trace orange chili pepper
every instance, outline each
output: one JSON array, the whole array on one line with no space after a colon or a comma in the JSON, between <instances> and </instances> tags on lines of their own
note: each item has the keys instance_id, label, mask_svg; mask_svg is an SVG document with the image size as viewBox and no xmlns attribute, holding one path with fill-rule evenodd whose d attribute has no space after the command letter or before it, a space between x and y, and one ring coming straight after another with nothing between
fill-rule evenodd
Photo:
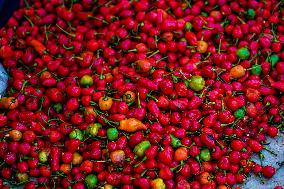
<instances>
[{"instance_id":1,"label":"orange chili pepper","mask_svg":"<svg viewBox=\"0 0 284 189\"><path fill-rule=\"evenodd\" d=\"M212 183L212 181L210 179L210 174L207 172L202 172L199 176L199 180L202 185L204 185Z\"/></svg>"},{"instance_id":2,"label":"orange chili pepper","mask_svg":"<svg viewBox=\"0 0 284 189\"><path fill-rule=\"evenodd\" d=\"M207 51L208 47L208 43L204 41L197 41L197 51L201 53L205 53Z\"/></svg>"},{"instance_id":3,"label":"orange chili pepper","mask_svg":"<svg viewBox=\"0 0 284 189\"><path fill-rule=\"evenodd\" d=\"M33 38L30 42L31 46L35 49L38 54L43 55L46 51L47 50L45 46L38 40L34 39Z\"/></svg>"},{"instance_id":4,"label":"orange chili pepper","mask_svg":"<svg viewBox=\"0 0 284 189\"><path fill-rule=\"evenodd\" d=\"M0 99L0 108L7 109L14 109L18 107L18 100L16 98L12 97L4 97Z\"/></svg>"},{"instance_id":5,"label":"orange chili pepper","mask_svg":"<svg viewBox=\"0 0 284 189\"><path fill-rule=\"evenodd\" d=\"M111 97L101 97L99 100L99 106L101 110L105 111L110 109L113 103L113 101Z\"/></svg>"},{"instance_id":6,"label":"orange chili pepper","mask_svg":"<svg viewBox=\"0 0 284 189\"><path fill-rule=\"evenodd\" d=\"M234 67L230 70L230 74L231 78L235 79L243 77L245 74L245 68L242 66L240 65L238 65Z\"/></svg>"},{"instance_id":7,"label":"orange chili pepper","mask_svg":"<svg viewBox=\"0 0 284 189\"><path fill-rule=\"evenodd\" d=\"M165 183L164 182L161 178L157 178L151 181L151 185L152 189L165 189L166 187Z\"/></svg>"},{"instance_id":8,"label":"orange chili pepper","mask_svg":"<svg viewBox=\"0 0 284 189\"><path fill-rule=\"evenodd\" d=\"M125 119L120 121L119 129L127 132L134 132L138 130L146 130L147 128L142 122L134 118L128 118L130 119Z\"/></svg>"},{"instance_id":9,"label":"orange chili pepper","mask_svg":"<svg viewBox=\"0 0 284 189\"><path fill-rule=\"evenodd\" d=\"M134 92L130 91L126 91L124 95L123 96L123 101L127 102L125 103L130 103L135 101L136 96Z\"/></svg>"},{"instance_id":10,"label":"orange chili pepper","mask_svg":"<svg viewBox=\"0 0 284 189\"><path fill-rule=\"evenodd\" d=\"M69 164L61 164L60 169L60 171L64 173L65 174L67 174L71 172L71 165Z\"/></svg>"},{"instance_id":11,"label":"orange chili pepper","mask_svg":"<svg viewBox=\"0 0 284 189\"><path fill-rule=\"evenodd\" d=\"M175 151L174 158L177 162L178 161L186 160L188 157L188 149L185 147L180 147Z\"/></svg>"},{"instance_id":12,"label":"orange chili pepper","mask_svg":"<svg viewBox=\"0 0 284 189\"><path fill-rule=\"evenodd\" d=\"M125 157L125 154L123 150L115 150L117 151L112 151L110 154L110 158L112 162L116 164L116 163L120 163L124 161Z\"/></svg>"}]
</instances>

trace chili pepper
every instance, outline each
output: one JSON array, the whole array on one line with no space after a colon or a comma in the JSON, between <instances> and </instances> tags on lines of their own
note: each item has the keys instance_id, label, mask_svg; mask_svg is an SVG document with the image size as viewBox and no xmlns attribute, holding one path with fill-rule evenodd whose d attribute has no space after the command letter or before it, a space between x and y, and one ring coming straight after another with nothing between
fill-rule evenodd
<instances>
[{"instance_id":1,"label":"chili pepper","mask_svg":"<svg viewBox=\"0 0 284 189\"><path fill-rule=\"evenodd\" d=\"M172 147L177 148L181 146L182 144L180 140L176 137L174 135L170 134L171 138L171 143Z\"/></svg>"},{"instance_id":2,"label":"chili pepper","mask_svg":"<svg viewBox=\"0 0 284 189\"><path fill-rule=\"evenodd\" d=\"M154 117L158 118L159 113L160 115L160 110L157 104L154 100L150 100L147 104L147 107L150 113L151 113L155 116Z\"/></svg>"},{"instance_id":3,"label":"chili pepper","mask_svg":"<svg viewBox=\"0 0 284 189\"><path fill-rule=\"evenodd\" d=\"M145 140L141 142L134 147L134 153L139 157L143 157L145 153L145 152L151 145L151 143L149 141Z\"/></svg>"},{"instance_id":4,"label":"chili pepper","mask_svg":"<svg viewBox=\"0 0 284 189\"><path fill-rule=\"evenodd\" d=\"M284 92L284 81L276 81L278 82L274 82L270 85L273 87L277 89L282 92Z\"/></svg>"},{"instance_id":5,"label":"chili pepper","mask_svg":"<svg viewBox=\"0 0 284 189\"><path fill-rule=\"evenodd\" d=\"M190 79L189 84L190 88L195 91L200 91L204 88L205 84L205 82L203 78L201 76L197 75L196 76L192 76Z\"/></svg>"},{"instance_id":6,"label":"chili pepper","mask_svg":"<svg viewBox=\"0 0 284 189\"><path fill-rule=\"evenodd\" d=\"M95 188L98 182L98 180L96 176L97 175L92 174L88 174L90 175L87 175L84 181L85 184L88 189L92 189Z\"/></svg>"},{"instance_id":7,"label":"chili pepper","mask_svg":"<svg viewBox=\"0 0 284 189\"><path fill-rule=\"evenodd\" d=\"M249 50L245 47L241 47L243 48L239 48L236 53L236 55L240 58L238 59L244 60L249 58L250 57L250 53Z\"/></svg>"},{"instance_id":8,"label":"chili pepper","mask_svg":"<svg viewBox=\"0 0 284 189\"><path fill-rule=\"evenodd\" d=\"M188 104L188 99L186 98L178 98L180 99L176 99L169 101L169 107L171 110L180 111L178 110L182 111L186 109Z\"/></svg>"},{"instance_id":9,"label":"chili pepper","mask_svg":"<svg viewBox=\"0 0 284 189\"><path fill-rule=\"evenodd\" d=\"M245 70L243 66L239 65L238 65L234 67L230 70L230 77L234 79L240 78L244 76L245 74Z\"/></svg>"},{"instance_id":10,"label":"chili pepper","mask_svg":"<svg viewBox=\"0 0 284 189\"><path fill-rule=\"evenodd\" d=\"M253 9L248 9L246 12L247 18L251 20L254 19L255 15L255 10Z\"/></svg>"},{"instance_id":11,"label":"chili pepper","mask_svg":"<svg viewBox=\"0 0 284 189\"><path fill-rule=\"evenodd\" d=\"M165 183L164 183L163 179L159 178L157 178L151 181L151 187L154 189L165 189L166 187Z\"/></svg>"},{"instance_id":12,"label":"chili pepper","mask_svg":"<svg viewBox=\"0 0 284 189\"><path fill-rule=\"evenodd\" d=\"M271 64L271 68L274 68L278 62L279 60L279 58L277 54L274 54L270 56L269 59Z\"/></svg>"},{"instance_id":13,"label":"chili pepper","mask_svg":"<svg viewBox=\"0 0 284 189\"><path fill-rule=\"evenodd\" d=\"M108 140L113 141L117 139L118 137L118 130L115 128L110 128L108 129L107 130L107 136Z\"/></svg>"},{"instance_id":14,"label":"chili pepper","mask_svg":"<svg viewBox=\"0 0 284 189\"><path fill-rule=\"evenodd\" d=\"M256 64L252 66L251 73L255 75L260 75L262 71L261 65Z\"/></svg>"},{"instance_id":15,"label":"chili pepper","mask_svg":"<svg viewBox=\"0 0 284 189\"><path fill-rule=\"evenodd\" d=\"M205 148L206 149L202 149L200 153L200 158L204 161L208 161L212 158L211 157L209 149Z\"/></svg>"},{"instance_id":16,"label":"chili pepper","mask_svg":"<svg viewBox=\"0 0 284 189\"><path fill-rule=\"evenodd\" d=\"M140 77L138 80L138 84L150 90L156 91L157 89L158 91L158 85L159 84L155 83L149 79L148 78Z\"/></svg>"},{"instance_id":17,"label":"chili pepper","mask_svg":"<svg viewBox=\"0 0 284 189\"><path fill-rule=\"evenodd\" d=\"M39 152L38 157L40 162L44 163L48 161L48 159L49 153L47 151L43 150Z\"/></svg>"},{"instance_id":18,"label":"chili pepper","mask_svg":"<svg viewBox=\"0 0 284 189\"><path fill-rule=\"evenodd\" d=\"M125 158L125 154L123 150L117 150L110 153L110 158L113 163L119 163L123 162Z\"/></svg>"},{"instance_id":19,"label":"chili pepper","mask_svg":"<svg viewBox=\"0 0 284 189\"><path fill-rule=\"evenodd\" d=\"M34 39L33 38L30 42L30 44L36 51L38 53L41 55L43 55L46 51L47 50L45 46L38 40Z\"/></svg>"},{"instance_id":20,"label":"chili pepper","mask_svg":"<svg viewBox=\"0 0 284 189\"><path fill-rule=\"evenodd\" d=\"M60 167L60 151L58 147L54 146L51 147L50 156L50 160L51 170L54 171L58 171Z\"/></svg>"},{"instance_id":21,"label":"chili pepper","mask_svg":"<svg viewBox=\"0 0 284 189\"><path fill-rule=\"evenodd\" d=\"M93 78L89 75L85 75L81 78L80 83L80 85L85 86L89 86L93 85Z\"/></svg>"},{"instance_id":22,"label":"chili pepper","mask_svg":"<svg viewBox=\"0 0 284 189\"><path fill-rule=\"evenodd\" d=\"M243 108L239 108L241 109L237 109L234 113L234 116L237 118L243 118L245 115L245 110Z\"/></svg>"},{"instance_id":23,"label":"chili pepper","mask_svg":"<svg viewBox=\"0 0 284 189\"><path fill-rule=\"evenodd\" d=\"M97 123L94 123L90 124L87 126L86 131L89 135L93 137L97 136L98 132L98 130L103 126L101 124ZM81 139L77 138L78 139L80 140Z\"/></svg>"},{"instance_id":24,"label":"chili pepper","mask_svg":"<svg viewBox=\"0 0 284 189\"><path fill-rule=\"evenodd\" d=\"M147 126L145 125L140 121L134 118L128 118L130 119L121 120L119 125L119 129L127 132L134 132L140 130L146 130L147 128Z\"/></svg>"},{"instance_id":25,"label":"chili pepper","mask_svg":"<svg viewBox=\"0 0 284 189\"><path fill-rule=\"evenodd\" d=\"M79 129L74 129L71 133L70 131L69 137L73 139L77 139L81 141L83 140L83 134L81 130Z\"/></svg>"}]
</instances>

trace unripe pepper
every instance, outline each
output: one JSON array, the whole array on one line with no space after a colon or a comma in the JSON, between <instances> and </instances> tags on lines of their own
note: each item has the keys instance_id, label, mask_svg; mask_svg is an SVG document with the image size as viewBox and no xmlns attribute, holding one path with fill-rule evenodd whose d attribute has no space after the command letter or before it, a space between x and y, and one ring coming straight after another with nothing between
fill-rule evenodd
<instances>
[{"instance_id":1,"label":"unripe pepper","mask_svg":"<svg viewBox=\"0 0 284 189\"><path fill-rule=\"evenodd\" d=\"M148 141L147 140L143 141L138 144L134 147L134 153L139 157L143 157L145 153L145 152L151 145L152 144Z\"/></svg>"},{"instance_id":2,"label":"unripe pepper","mask_svg":"<svg viewBox=\"0 0 284 189\"><path fill-rule=\"evenodd\" d=\"M205 148L206 149L202 149L200 153L200 158L204 161L208 161L212 158L211 157L209 149Z\"/></svg>"},{"instance_id":3,"label":"unripe pepper","mask_svg":"<svg viewBox=\"0 0 284 189\"><path fill-rule=\"evenodd\" d=\"M237 56L242 60L248 59L250 55L250 54L249 50L245 47L241 47L243 48L238 49L236 53Z\"/></svg>"},{"instance_id":4,"label":"unripe pepper","mask_svg":"<svg viewBox=\"0 0 284 189\"><path fill-rule=\"evenodd\" d=\"M181 146L182 144L180 140L178 138L171 134L170 137L171 135L171 143L172 147L177 148Z\"/></svg>"},{"instance_id":5,"label":"unripe pepper","mask_svg":"<svg viewBox=\"0 0 284 189\"><path fill-rule=\"evenodd\" d=\"M107 131L107 136L108 140L113 141L117 139L118 137L118 130L115 128L109 128Z\"/></svg>"}]
</instances>

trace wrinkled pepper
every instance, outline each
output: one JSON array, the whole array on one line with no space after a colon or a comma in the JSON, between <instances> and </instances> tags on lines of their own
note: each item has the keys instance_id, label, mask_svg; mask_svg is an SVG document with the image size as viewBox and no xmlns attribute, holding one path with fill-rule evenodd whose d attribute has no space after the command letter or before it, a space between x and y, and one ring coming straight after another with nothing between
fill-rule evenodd
<instances>
[{"instance_id":1,"label":"wrinkled pepper","mask_svg":"<svg viewBox=\"0 0 284 189\"><path fill-rule=\"evenodd\" d=\"M134 132L140 130L145 130L147 129L146 125L145 125L140 121L134 118L128 118L130 119L125 119L120 121L119 128L121 130L128 132Z\"/></svg>"}]
</instances>

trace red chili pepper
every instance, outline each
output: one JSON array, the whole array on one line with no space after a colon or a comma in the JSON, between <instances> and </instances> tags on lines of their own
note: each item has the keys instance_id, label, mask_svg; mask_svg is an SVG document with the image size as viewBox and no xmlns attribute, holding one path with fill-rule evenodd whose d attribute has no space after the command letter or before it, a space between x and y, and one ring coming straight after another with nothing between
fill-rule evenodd
<instances>
[{"instance_id":1,"label":"red chili pepper","mask_svg":"<svg viewBox=\"0 0 284 189\"><path fill-rule=\"evenodd\" d=\"M38 53L41 55L43 55L46 51L47 50L45 46L38 40L34 39L33 38L30 42L30 44L36 51Z\"/></svg>"},{"instance_id":2,"label":"red chili pepper","mask_svg":"<svg viewBox=\"0 0 284 189\"><path fill-rule=\"evenodd\" d=\"M53 146L52 148L51 146L50 158L50 162L51 170L54 171L58 171L60 167L60 151L58 147Z\"/></svg>"}]
</instances>

